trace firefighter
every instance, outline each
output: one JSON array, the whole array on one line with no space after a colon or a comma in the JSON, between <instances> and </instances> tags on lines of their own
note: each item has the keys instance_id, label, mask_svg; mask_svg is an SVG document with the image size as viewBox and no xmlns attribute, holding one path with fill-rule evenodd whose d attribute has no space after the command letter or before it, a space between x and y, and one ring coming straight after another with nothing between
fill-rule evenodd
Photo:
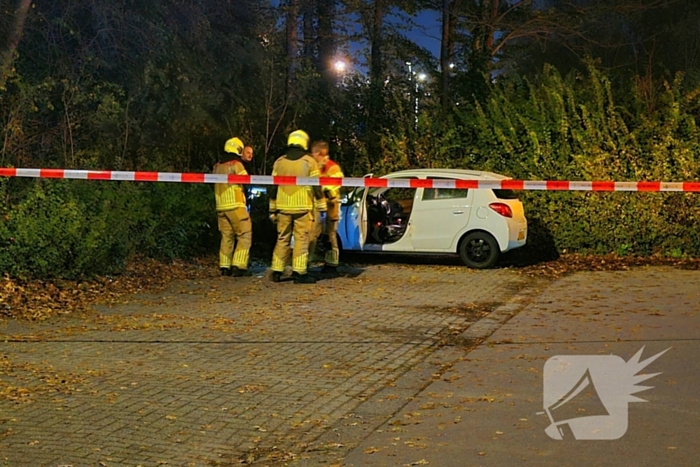
<instances>
[{"instance_id":1,"label":"firefighter","mask_svg":"<svg viewBox=\"0 0 700 467\"><path fill-rule=\"evenodd\" d=\"M322 187L326 205L326 213L315 212L309 249L311 257L315 253L319 237L325 232L327 236L327 245L324 265L321 272L335 274L339 263L339 250L337 234L337 229L340 216L340 185L331 185ZM326 141L318 141L312 147L312 155L318 164L321 177L342 178L345 177L340 166L334 161L329 158L328 151L329 147Z\"/></svg>"},{"instance_id":2,"label":"firefighter","mask_svg":"<svg viewBox=\"0 0 700 467\"><path fill-rule=\"evenodd\" d=\"M317 281L308 274L308 245L315 207L324 210L320 204L323 199L323 194L320 186L279 186L273 185L270 191L269 211L271 220L277 224L278 238L273 252L271 280L278 283L291 254L292 258L292 270L295 283L311 284ZM273 167L272 176L319 177L318 165L309 152L309 137L304 131L296 130L289 135L285 154L276 160ZM290 246L292 237L294 237L293 252Z\"/></svg>"},{"instance_id":3,"label":"firefighter","mask_svg":"<svg viewBox=\"0 0 700 467\"><path fill-rule=\"evenodd\" d=\"M215 183L215 192L218 226L221 236L219 259L221 275L238 277L253 275L248 271L249 259L249 254L252 242L252 224L247 207L247 203L242 186L237 184L221 183ZM241 157L244 144L237 136L225 142L223 157L219 156L219 161L214 167L213 173L217 174L248 175L244 167ZM222 162L224 158L229 160ZM234 251L234 244L237 239Z\"/></svg>"}]
</instances>

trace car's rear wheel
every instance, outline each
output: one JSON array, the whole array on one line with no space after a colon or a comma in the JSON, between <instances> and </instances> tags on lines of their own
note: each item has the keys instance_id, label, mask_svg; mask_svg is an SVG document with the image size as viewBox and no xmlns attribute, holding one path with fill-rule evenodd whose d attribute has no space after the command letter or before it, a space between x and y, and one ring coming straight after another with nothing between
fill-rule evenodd
<instances>
[{"instance_id":1,"label":"car's rear wheel","mask_svg":"<svg viewBox=\"0 0 700 467\"><path fill-rule=\"evenodd\" d=\"M461 259L468 267L476 269L486 269L495 266L500 256L500 250L497 242L493 236L485 232L473 232L466 235L460 243L459 252Z\"/></svg>"}]
</instances>

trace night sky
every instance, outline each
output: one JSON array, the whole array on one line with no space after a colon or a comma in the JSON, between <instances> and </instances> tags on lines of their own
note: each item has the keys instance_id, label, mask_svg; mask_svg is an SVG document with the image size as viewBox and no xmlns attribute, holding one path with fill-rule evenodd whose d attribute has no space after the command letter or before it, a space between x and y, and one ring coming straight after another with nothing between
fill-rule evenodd
<instances>
[{"instance_id":1,"label":"night sky","mask_svg":"<svg viewBox=\"0 0 700 467\"><path fill-rule=\"evenodd\" d=\"M439 11L428 10L419 13L414 20L418 26L406 34L409 39L421 46L429 50L436 58L440 56L441 36L441 15Z\"/></svg>"},{"instance_id":2,"label":"night sky","mask_svg":"<svg viewBox=\"0 0 700 467\"><path fill-rule=\"evenodd\" d=\"M404 33L406 37L420 46L425 48L433 54L437 58L440 53L440 45L441 27L440 20L441 14L437 11L422 11L413 19L417 24L417 26ZM355 55L357 59L364 60L358 56L358 52L367 44L358 43L354 43L350 45L350 52ZM386 21L394 24L398 24L402 22L401 18L396 15L387 15ZM278 7L281 0L270 0L271 6ZM364 72L367 65L361 62L360 67ZM359 23L355 29L359 31Z\"/></svg>"}]
</instances>

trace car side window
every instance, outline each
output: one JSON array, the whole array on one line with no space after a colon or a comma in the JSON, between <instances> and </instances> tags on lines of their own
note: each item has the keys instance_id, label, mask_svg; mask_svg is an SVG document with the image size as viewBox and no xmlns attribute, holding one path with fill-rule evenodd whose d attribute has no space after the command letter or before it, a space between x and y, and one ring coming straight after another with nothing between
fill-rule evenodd
<instances>
[{"instance_id":1,"label":"car side window","mask_svg":"<svg viewBox=\"0 0 700 467\"><path fill-rule=\"evenodd\" d=\"M466 198L468 194L468 189L435 188L425 188L423 192L422 200L426 201L448 199L457 199ZM435 177L428 177L428 179L435 180L452 180L454 179Z\"/></svg>"}]
</instances>

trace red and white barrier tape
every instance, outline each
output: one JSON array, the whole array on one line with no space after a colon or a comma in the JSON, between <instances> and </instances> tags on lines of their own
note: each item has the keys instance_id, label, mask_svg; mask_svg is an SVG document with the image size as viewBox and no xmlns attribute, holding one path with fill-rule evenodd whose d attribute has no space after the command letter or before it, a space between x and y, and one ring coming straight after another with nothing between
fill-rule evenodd
<instances>
[{"instance_id":1,"label":"red and white barrier tape","mask_svg":"<svg viewBox=\"0 0 700 467\"><path fill-rule=\"evenodd\" d=\"M700 182L660 182L570 181L480 180L389 179L385 178L331 178L327 177L313 178L278 176L247 176L199 173L142 172L122 171L105 171L58 169L0 168L0 177L19 177L116 181L193 183L227 183L259 185L286 185L364 187L437 188L450 189L476 189L480 188L522 190L569 191L608 191L671 192L700 192Z\"/></svg>"}]
</instances>

